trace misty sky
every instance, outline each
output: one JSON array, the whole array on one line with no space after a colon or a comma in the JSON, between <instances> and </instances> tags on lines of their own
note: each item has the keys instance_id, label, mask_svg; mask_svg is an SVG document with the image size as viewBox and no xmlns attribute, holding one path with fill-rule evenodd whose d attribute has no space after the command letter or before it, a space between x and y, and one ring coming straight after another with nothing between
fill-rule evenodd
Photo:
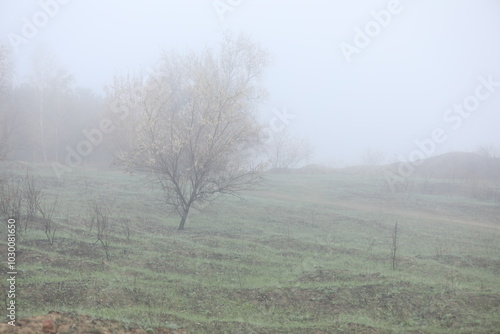
<instances>
[{"instance_id":1,"label":"misty sky","mask_svg":"<svg viewBox=\"0 0 500 334\"><path fill-rule=\"evenodd\" d=\"M48 47L56 56L59 63L75 75L77 85L91 88L103 95L103 86L111 82L113 75L139 71L159 60L161 50L173 48L181 52L191 49L198 50L206 46L216 46L224 29L245 33L268 50L273 59L264 80L271 96L261 111L264 120L272 119L274 108L295 115L288 125L292 132L307 137L315 149L314 162L323 164L344 163L359 163L362 151L368 147L383 151L393 161L397 154L407 159L417 147L414 141L429 139L434 129L440 128L447 137L446 142L436 144L436 154L454 150L472 150L479 144L494 142L500 144L500 84L477 88L482 80L500 82L500 0L450 0L390 1L368 0L345 1L335 0L283 1L262 0L220 1L207 0L133 1L61 0L60 8L45 26L19 46L14 55L16 63L16 83L25 80L33 52L40 44ZM0 0L0 43L11 44L13 34L21 36L26 20L31 21L43 10L41 5L52 1ZM355 47L356 28L365 29L367 25L376 28L372 11L378 11L392 9L390 22L378 30L372 30L369 44L358 49L349 62L341 50L342 42ZM465 101L474 102L474 96L479 90L481 102L467 118L447 110ZM231 4L231 10L219 14L213 4Z\"/></svg>"}]
</instances>

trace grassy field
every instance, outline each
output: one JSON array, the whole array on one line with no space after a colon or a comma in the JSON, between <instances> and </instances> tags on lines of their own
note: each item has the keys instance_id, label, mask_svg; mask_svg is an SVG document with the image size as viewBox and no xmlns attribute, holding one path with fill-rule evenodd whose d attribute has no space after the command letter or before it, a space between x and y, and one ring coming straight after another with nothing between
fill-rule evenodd
<instances>
[{"instance_id":1,"label":"grassy field","mask_svg":"<svg viewBox=\"0 0 500 334\"><path fill-rule=\"evenodd\" d=\"M411 191L394 193L389 191L382 176L342 173L315 175L269 174L259 190L246 193L244 202L230 197L192 213L184 231L177 231L178 217L168 215L157 192L148 187L140 176L131 177L119 172L79 169L67 175L61 189L55 220L57 227L54 244L50 246L39 220L30 221L27 231L20 232L18 243L18 316L40 315L52 310L75 313L139 324L145 329L159 327L184 328L194 333L500 333L500 197L481 195L500 192L500 186L458 181L415 180ZM97 239L96 228L90 226L88 201L93 198L110 208L109 260ZM39 182L50 201L56 190L57 180L49 168L38 168ZM397 255L393 257L393 240L397 222ZM2 231L1 246L4 255L6 232Z\"/></svg>"}]
</instances>

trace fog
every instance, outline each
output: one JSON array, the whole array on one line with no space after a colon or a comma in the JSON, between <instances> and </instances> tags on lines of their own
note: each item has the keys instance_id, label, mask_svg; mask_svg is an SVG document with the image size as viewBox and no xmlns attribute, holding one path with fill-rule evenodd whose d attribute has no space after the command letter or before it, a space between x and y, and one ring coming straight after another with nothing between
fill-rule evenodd
<instances>
[{"instance_id":1,"label":"fog","mask_svg":"<svg viewBox=\"0 0 500 334\"><path fill-rule=\"evenodd\" d=\"M308 0L0 0L0 219L5 224L0 243L5 272L2 284L7 321L0 322L0 332L43 333L328 333L500 333L500 281L500 0Z\"/></svg>"},{"instance_id":2,"label":"fog","mask_svg":"<svg viewBox=\"0 0 500 334\"><path fill-rule=\"evenodd\" d=\"M42 46L54 53L58 63L74 76L77 86L90 88L98 95L105 96L104 87L112 82L113 76L144 72L158 61L162 50L200 50L206 46L216 46L221 40L223 31L246 34L270 53L272 61L265 74L265 85L271 95L260 110L262 122L268 122L278 113L291 115L285 124L291 132L308 140L314 148L314 155L309 162L335 166L361 163L360 155L367 148L384 152L388 162L412 158L412 152L420 148L416 142L427 143L434 141L425 155L434 155L451 151L471 151L479 144L500 142L500 60L500 4L497 0L395 1L225 1L200 0L156 1L58 1L56 9L53 1L16 1L0 0L0 43L14 47L13 60L15 64L14 83L19 85L29 77L34 52ZM50 10L51 17L27 38L22 37L27 21L32 22L40 12ZM452 110L456 104L473 103L462 114ZM433 139L435 129L440 129L439 142ZM479 90L481 98L471 99Z\"/></svg>"}]
</instances>

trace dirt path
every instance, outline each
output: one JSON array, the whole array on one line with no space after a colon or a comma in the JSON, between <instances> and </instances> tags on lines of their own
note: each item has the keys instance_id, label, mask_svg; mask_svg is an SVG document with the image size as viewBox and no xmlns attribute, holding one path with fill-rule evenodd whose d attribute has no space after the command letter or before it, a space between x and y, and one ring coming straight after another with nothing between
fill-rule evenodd
<instances>
[{"instance_id":1,"label":"dirt path","mask_svg":"<svg viewBox=\"0 0 500 334\"><path fill-rule=\"evenodd\" d=\"M396 204L390 204L383 202L374 203L365 199L349 200L342 200L328 201L323 198L309 198L307 200L313 203L320 203L335 208L347 209L369 213L380 214L395 215L403 217L409 217L419 219L432 220L448 224L459 224L484 228L500 231L500 225L493 222L481 222L454 217L452 213L444 211L438 212L434 212L427 210L421 210L417 211L411 208L397 207ZM297 201L297 198L291 195L275 194L272 197L285 200L293 201Z\"/></svg>"},{"instance_id":2,"label":"dirt path","mask_svg":"<svg viewBox=\"0 0 500 334\"><path fill-rule=\"evenodd\" d=\"M339 207L357 210L360 211L378 213L391 214L404 217L409 217L421 219L438 221L449 224L461 224L491 229L500 230L500 226L492 222L487 223L461 219L452 216L450 212L441 212L437 213L429 211L418 211L402 208L395 208L383 203L377 203L377 204L360 201L338 201L330 203L333 207Z\"/></svg>"},{"instance_id":3,"label":"dirt path","mask_svg":"<svg viewBox=\"0 0 500 334\"><path fill-rule=\"evenodd\" d=\"M26 317L18 320L15 327L5 323L0 323L0 333L25 334L36 334L45 333L49 334L64 333L90 333L113 334L147 334L151 332L143 329L138 326L128 323L122 323L117 321L97 319L89 316L66 313L62 313L51 311L46 315L40 316ZM156 328L154 333L161 334L189 334L188 330L182 329L175 330L166 328Z\"/></svg>"}]
</instances>

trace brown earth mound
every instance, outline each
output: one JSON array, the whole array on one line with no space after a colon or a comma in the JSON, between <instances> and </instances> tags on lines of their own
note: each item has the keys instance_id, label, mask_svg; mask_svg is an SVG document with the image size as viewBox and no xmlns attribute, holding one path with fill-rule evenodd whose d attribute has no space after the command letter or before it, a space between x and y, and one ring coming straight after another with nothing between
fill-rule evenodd
<instances>
[{"instance_id":1,"label":"brown earth mound","mask_svg":"<svg viewBox=\"0 0 500 334\"><path fill-rule=\"evenodd\" d=\"M335 169L329 167L316 164L311 164L305 166L298 169L296 169L296 173L301 174L326 174L331 173L335 171Z\"/></svg>"},{"instance_id":2,"label":"brown earth mound","mask_svg":"<svg viewBox=\"0 0 500 334\"><path fill-rule=\"evenodd\" d=\"M415 166L414 175L433 178L462 179L500 179L500 158L487 158L475 153L463 152L451 152L442 155L431 157L423 161L411 163ZM397 171L402 163L396 163L388 166L389 170Z\"/></svg>"},{"instance_id":3,"label":"brown earth mound","mask_svg":"<svg viewBox=\"0 0 500 334\"><path fill-rule=\"evenodd\" d=\"M142 334L152 333L161 334L190 334L187 330L181 329L156 328L152 331L147 329L146 330L136 325L123 323L111 320L103 320L98 318L70 313L61 313L53 311L43 316L28 317L22 318L16 322L16 326L14 327L6 323L0 323L0 333L25 334L38 334L45 333L50 334L77 333L123 334L127 333Z\"/></svg>"}]
</instances>

